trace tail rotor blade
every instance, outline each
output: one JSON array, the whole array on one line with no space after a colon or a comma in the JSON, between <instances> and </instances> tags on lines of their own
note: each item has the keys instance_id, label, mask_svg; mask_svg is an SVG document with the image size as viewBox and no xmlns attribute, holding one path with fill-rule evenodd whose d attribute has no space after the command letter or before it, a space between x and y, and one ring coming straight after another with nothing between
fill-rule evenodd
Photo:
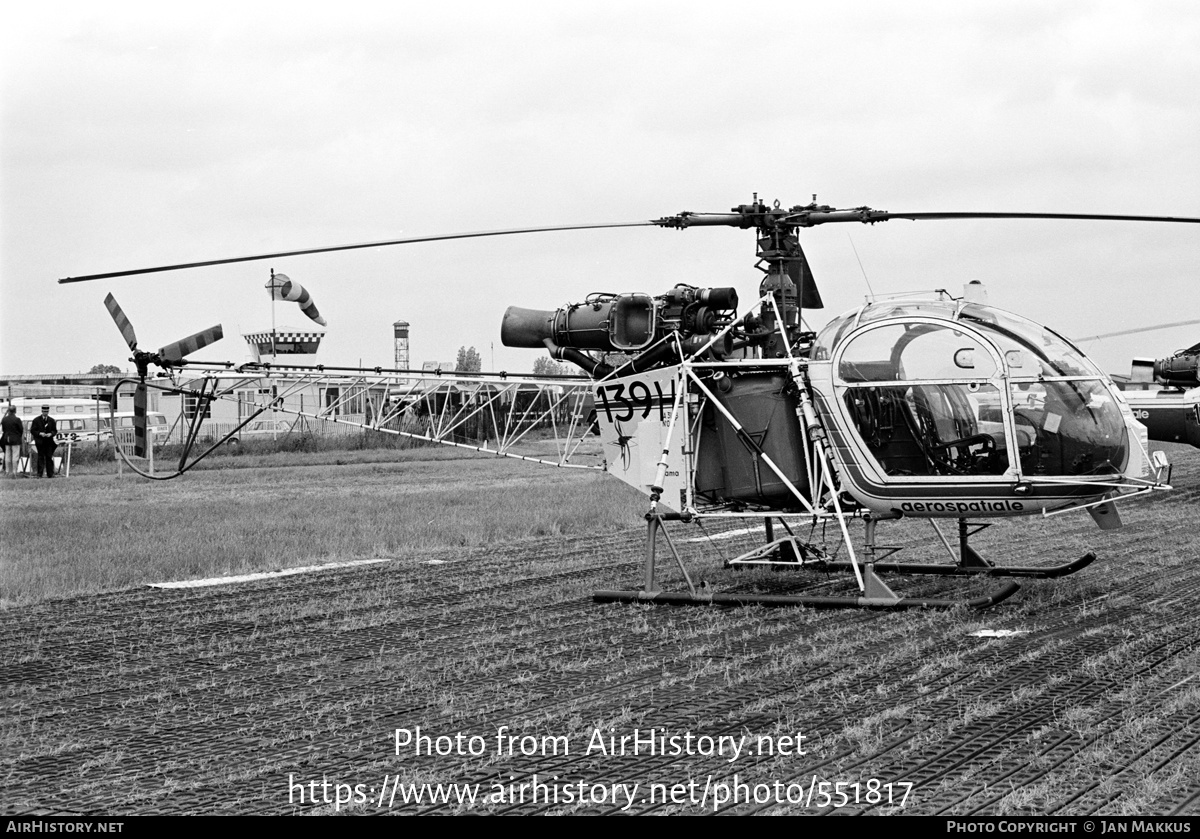
<instances>
[{"instance_id":1,"label":"tail rotor blade","mask_svg":"<svg viewBox=\"0 0 1200 839\"><path fill-rule=\"evenodd\" d=\"M144 382L137 385L134 396L134 457L142 458L146 457L147 414L147 390Z\"/></svg>"},{"instance_id":2,"label":"tail rotor blade","mask_svg":"<svg viewBox=\"0 0 1200 839\"><path fill-rule=\"evenodd\" d=\"M130 349L136 351L136 337L134 329L113 295L110 292L106 297L104 302L114 321L121 332L123 337Z\"/></svg>"},{"instance_id":3,"label":"tail rotor blade","mask_svg":"<svg viewBox=\"0 0 1200 839\"><path fill-rule=\"evenodd\" d=\"M213 327L161 348L158 353L163 360L177 362L181 361L189 355L223 338L223 327L219 324Z\"/></svg>"}]
</instances>

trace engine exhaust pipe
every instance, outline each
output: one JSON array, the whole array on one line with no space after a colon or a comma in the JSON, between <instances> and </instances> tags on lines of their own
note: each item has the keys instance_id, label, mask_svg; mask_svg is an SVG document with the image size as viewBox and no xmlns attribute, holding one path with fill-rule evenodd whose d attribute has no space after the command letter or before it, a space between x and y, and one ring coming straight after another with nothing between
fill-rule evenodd
<instances>
[{"instance_id":1,"label":"engine exhaust pipe","mask_svg":"<svg viewBox=\"0 0 1200 839\"><path fill-rule=\"evenodd\" d=\"M580 306L552 311L524 309L519 307L508 307L501 325L501 341L506 346L520 348L542 348L546 339L550 339L560 346L611 352L616 349L610 337L610 314L613 307L613 300L597 304Z\"/></svg>"},{"instance_id":2,"label":"engine exhaust pipe","mask_svg":"<svg viewBox=\"0 0 1200 839\"><path fill-rule=\"evenodd\" d=\"M501 326L501 341L504 346L519 348L542 348L544 339L553 338L555 318L558 312L527 309L511 306L505 312Z\"/></svg>"}]
</instances>

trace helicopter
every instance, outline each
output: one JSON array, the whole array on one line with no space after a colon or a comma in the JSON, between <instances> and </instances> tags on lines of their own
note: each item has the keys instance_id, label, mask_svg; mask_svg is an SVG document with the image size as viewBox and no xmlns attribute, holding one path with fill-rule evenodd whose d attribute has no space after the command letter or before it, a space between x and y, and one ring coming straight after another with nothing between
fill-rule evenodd
<instances>
[{"instance_id":1,"label":"helicopter","mask_svg":"<svg viewBox=\"0 0 1200 839\"><path fill-rule=\"evenodd\" d=\"M768 206L756 196L726 213L685 212L647 221L448 234L245 256L60 279L65 283L384 245L550 231L643 226L677 229L721 225L754 231L760 296L752 308L739 314L736 289L679 285L661 294L597 294L555 310L508 308L500 328L503 345L541 350L582 370L579 380L559 385L563 399L591 398L604 456L602 468L648 497L646 547L641 589L595 592L596 602L712 603L891 609L995 605L1018 591L1015 582L973 600L900 597L879 575L888 572L953 576L1054 577L1074 573L1095 560L1094 552L1054 567L995 564L976 552L969 540L996 518L1087 511L1103 530L1122 525L1115 501L1169 489L1170 464L1162 452L1149 453L1147 427L1136 419L1125 395L1076 345L1046 326L988 305L981 288L873 300L811 331L801 312L824 306L797 233L823 224L978 218L1072 219L1199 223L1188 217L988 212L896 212L822 205ZM852 596L721 594L694 583L666 529L667 521L694 522L712 517L761 521L766 542L726 564L851 572L859 594ZM893 563L894 548L878 543L878 524L907 518L929 519L953 563ZM308 376L300 367L210 365L200 390L205 399L227 397L231 389L217 384L221 376ZM663 592L657 581L657 548L660 535L681 569L687 592ZM834 524L848 559L801 532L803 525ZM161 354L149 360L171 371L196 362ZM859 519L865 526L864 546L857 551L848 526ZM957 523L957 551L937 521ZM274 390L256 411L286 406ZM141 364L137 387L176 388L148 383ZM375 414L379 431L397 416ZM502 388L481 391L491 406ZM410 374L376 369L345 374ZM189 469L186 451L173 477Z\"/></svg>"},{"instance_id":2,"label":"helicopter","mask_svg":"<svg viewBox=\"0 0 1200 839\"><path fill-rule=\"evenodd\" d=\"M1200 448L1200 343L1161 358L1133 358L1129 375L1113 374L1114 383L1123 390L1135 417L1146 426L1150 440L1185 444ZM1200 323L1200 318L1122 330L1078 339L1076 343L1082 346L1089 342L1165 329L1194 326Z\"/></svg>"},{"instance_id":3,"label":"helicopter","mask_svg":"<svg viewBox=\"0 0 1200 839\"><path fill-rule=\"evenodd\" d=\"M1200 448L1200 342L1190 347L1178 351L1169 357L1157 359L1138 358L1133 360L1131 376L1126 386L1126 397L1136 418L1146 425L1151 439L1183 443ZM1160 385L1158 390L1147 389L1150 384ZM1131 390L1135 385L1141 385L1143 390Z\"/></svg>"}]
</instances>

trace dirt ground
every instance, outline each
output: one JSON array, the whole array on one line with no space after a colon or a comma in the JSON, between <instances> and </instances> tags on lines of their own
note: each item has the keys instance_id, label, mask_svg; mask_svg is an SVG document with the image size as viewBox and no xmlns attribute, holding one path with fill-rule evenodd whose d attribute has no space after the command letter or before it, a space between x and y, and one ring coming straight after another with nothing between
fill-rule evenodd
<instances>
[{"instance_id":1,"label":"dirt ground","mask_svg":"<svg viewBox=\"0 0 1200 839\"><path fill-rule=\"evenodd\" d=\"M442 549L359 566L202 588L142 588L16 607L0 613L0 798L4 814L286 814L303 812L1061 814L1200 815L1200 576L1195 567L1200 519L1200 452L1172 446L1176 491L1123 506L1124 529L1102 533L1086 515L1001 522L975 538L981 554L1011 563L1056 565L1095 549L1100 559L1076 575L1054 580L1023 580L1016 596L988 610L844 611L594 604L596 589L635 589L640 583L643 527L585 537L546 536L489 548ZM720 561L747 543L679 524L671 532L694 574L716 591L847 593L846 580L815 573L724 570ZM896 591L923 597L973 597L1003 585L1004 580L889 576ZM904 560L937 560L929 524L905 522L889 530ZM683 587L672 562L662 562L664 585Z\"/></svg>"}]
</instances>

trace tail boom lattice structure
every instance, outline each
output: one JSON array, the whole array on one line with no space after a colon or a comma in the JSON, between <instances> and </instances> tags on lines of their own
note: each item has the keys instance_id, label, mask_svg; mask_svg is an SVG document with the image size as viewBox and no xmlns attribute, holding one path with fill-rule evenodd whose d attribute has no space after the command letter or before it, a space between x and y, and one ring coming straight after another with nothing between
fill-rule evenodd
<instances>
[{"instance_id":1,"label":"tail boom lattice structure","mask_svg":"<svg viewBox=\"0 0 1200 839\"><path fill-rule=\"evenodd\" d=\"M250 440L250 423L267 415L275 420L267 437L291 433L377 433L566 468L603 470L603 458L588 432L594 427L590 382L580 377L542 378L523 376L266 365L225 366L196 362L188 365L189 378L166 385L150 380L145 387L159 392L159 411L171 415L171 400L178 400L177 416L164 442L182 446L178 469L155 477L168 478L183 474L219 445Z\"/></svg>"}]
</instances>

